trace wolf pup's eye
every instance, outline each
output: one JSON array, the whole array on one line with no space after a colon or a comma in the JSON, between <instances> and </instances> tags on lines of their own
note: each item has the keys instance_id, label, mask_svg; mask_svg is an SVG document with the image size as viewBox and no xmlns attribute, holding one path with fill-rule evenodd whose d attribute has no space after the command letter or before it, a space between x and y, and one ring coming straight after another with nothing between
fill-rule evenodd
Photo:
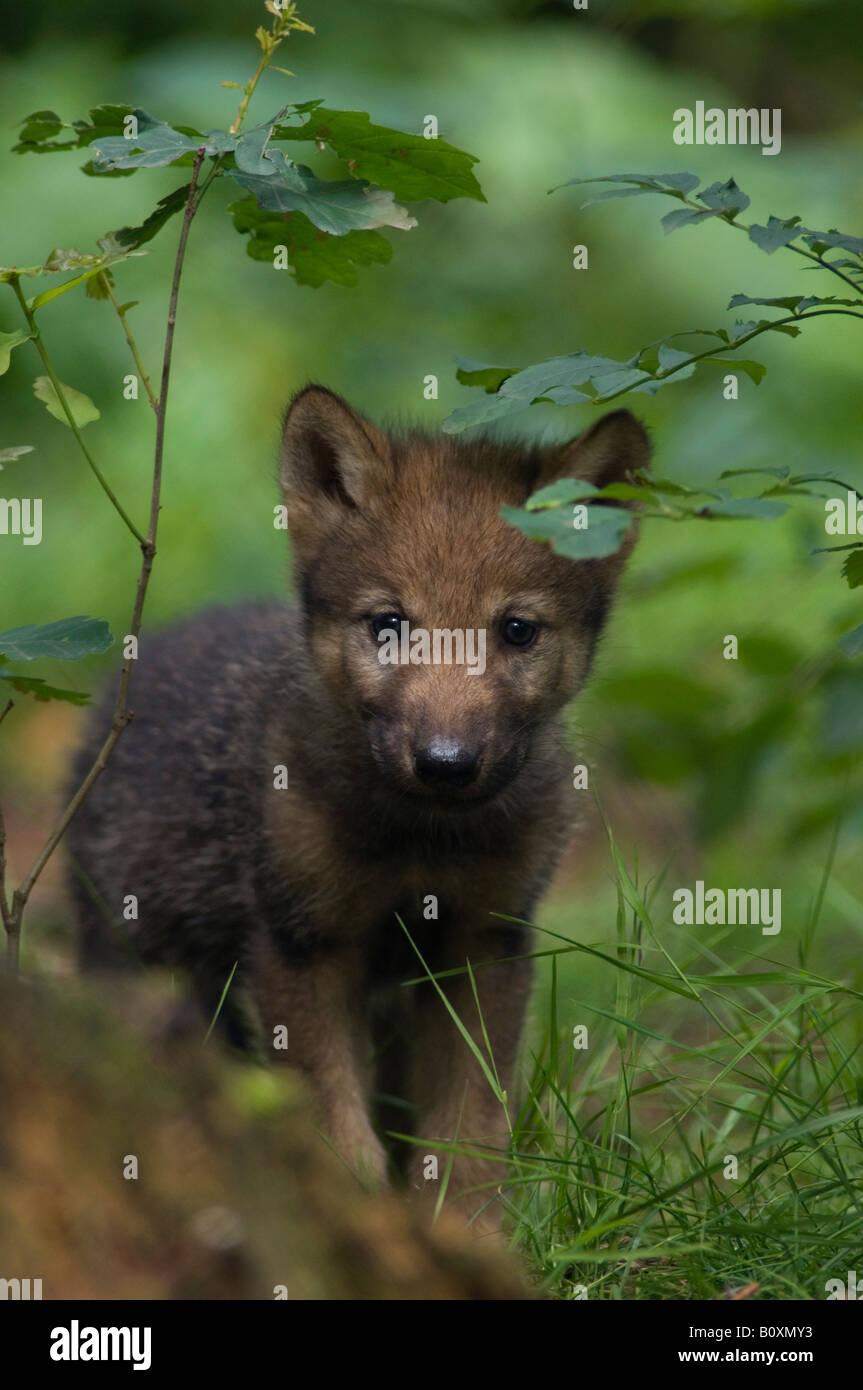
<instances>
[{"instance_id":1,"label":"wolf pup's eye","mask_svg":"<svg viewBox=\"0 0 863 1390\"><path fill-rule=\"evenodd\" d=\"M538 633L538 625L529 621L515 618L511 618L505 621L502 628L502 636L507 643L516 647L525 648L531 645L535 640Z\"/></svg>"},{"instance_id":2,"label":"wolf pup's eye","mask_svg":"<svg viewBox=\"0 0 863 1390\"><path fill-rule=\"evenodd\" d=\"M370 628L374 637L378 639L381 633L386 630L400 631L400 625L403 620L400 614L391 612L375 615L369 621Z\"/></svg>"}]
</instances>

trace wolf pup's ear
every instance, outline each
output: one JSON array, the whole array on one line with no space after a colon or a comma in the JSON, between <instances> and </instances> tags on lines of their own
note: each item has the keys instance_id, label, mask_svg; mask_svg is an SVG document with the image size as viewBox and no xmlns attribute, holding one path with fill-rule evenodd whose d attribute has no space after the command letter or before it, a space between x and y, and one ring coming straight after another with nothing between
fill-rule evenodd
<instances>
[{"instance_id":1,"label":"wolf pup's ear","mask_svg":"<svg viewBox=\"0 0 863 1390\"><path fill-rule=\"evenodd\" d=\"M313 548L325 535L343 523L346 511L373 509L376 497L385 490L391 467L387 438L380 430L357 414L342 398L315 384L295 395L285 416L281 448L280 479L291 534L302 547Z\"/></svg>"},{"instance_id":2,"label":"wolf pup's ear","mask_svg":"<svg viewBox=\"0 0 863 1390\"><path fill-rule=\"evenodd\" d=\"M542 485L560 478L572 477L593 483L598 488L624 480L626 474L650 466L650 445L647 433L641 422L627 410L617 410L603 417L577 438L550 451L546 466L542 471Z\"/></svg>"}]
</instances>

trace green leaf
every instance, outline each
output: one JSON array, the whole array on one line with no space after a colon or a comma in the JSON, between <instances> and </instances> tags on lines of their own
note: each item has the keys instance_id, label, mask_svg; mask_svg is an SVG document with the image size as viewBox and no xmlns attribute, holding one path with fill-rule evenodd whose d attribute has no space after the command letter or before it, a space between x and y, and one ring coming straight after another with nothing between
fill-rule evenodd
<instances>
[{"instance_id":1,"label":"green leaf","mask_svg":"<svg viewBox=\"0 0 863 1390\"><path fill-rule=\"evenodd\" d=\"M272 149L268 156L276 166L276 173L266 176L258 176L235 170L230 172L241 187L253 193L259 206L265 210L283 213L299 211L304 213L315 226L336 236L341 236L354 229L365 230L389 225L405 231L417 225L403 207L396 203L391 192L372 187L362 180L319 180L309 168L289 162L280 150Z\"/></svg>"},{"instance_id":2,"label":"green leaf","mask_svg":"<svg viewBox=\"0 0 863 1390\"><path fill-rule=\"evenodd\" d=\"M16 276L25 275L32 277L63 272L69 270L81 270L80 274L69 280L28 300L28 307L34 311L46 303L74 288L128 257L146 254L134 249L123 249L110 240L116 234L111 234L99 242L101 249L98 254L81 252L75 248L53 248L43 265L24 268L0 268L0 281L7 281Z\"/></svg>"},{"instance_id":3,"label":"green leaf","mask_svg":"<svg viewBox=\"0 0 863 1390\"><path fill-rule=\"evenodd\" d=\"M490 400L459 408L448 416L442 427L445 432L452 433L510 415L539 400L565 405L604 400L609 396L630 390L653 393L666 383L637 366L640 353L626 363L580 350L511 373L510 369L490 367L484 364L467 364L474 370L464 373L469 384L483 385L489 390L497 373L501 383L496 395ZM687 367L667 379L672 383L692 373ZM578 390L579 385L587 387L587 391Z\"/></svg>"},{"instance_id":4,"label":"green leaf","mask_svg":"<svg viewBox=\"0 0 863 1390\"><path fill-rule=\"evenodd\" d=\"M730 309L746 304L753 304L783 307L792 312L797 312L797 306L805 296L800 295L785 297L763 298L751 297L741 293L733 295L726 308Z\"/></svg>"},{"instance_id":5,"label":"green leaf","mask_svg":"<svg viewBox=\"0 0 863 1390\"><path fill-rule=\"evenodd\" d=\"M723 470L719 475L720 479L728 477L756 475L765 475L781 479L787 479L791 469L786 465L777 468L765 467L734 469Z\"/></svg>"},{"instance_id":6,"label":"green leaf","mask_svg":"<svg viewBox=\"0 0 863 1390\"><path fill-rule=\"evenodd\" d=\"M759 498L739 498L712 502L698 513L700 516L738 519L773 519L785 513L788 509L786 504Z\"/></svg>"},{"instance_id":7,"label":"green leaf","mask_svg":"<svg viewBox=\"0 0 863 1390\"><path fill-rule=\"evenodd\" d=\"M792 324L782 324L766 319L747 321L736 320L730 335L731 344L738 342L743 337L757 329L764 331L774 330L792 336L797 336L802 332L800 328Z\"/></svg>"},{"instance_id":8,"label":"green leaf","mask_svg":"<svg viewBox=\"0 0 863 1390\"><path fill-rule=\"evenodd\" d=\"M852 589L863 586L863 546L855 548L848 553L842 567L842 575L846 580L848 587Z\"/></svg>"},{"instance_id":9,"label":"green leaf","mask_svg":"<svg viewBox=\"0 0 863 1390\"><path fill-rule=\"evenodd\" d=\"M16 330L11 333L0 333L0 375L4 375L10 366L12 349L29 340L35 335L31 332L22 330Z\"/></svg>"},{"instance_id":10,"label":"green leaf","mask_svg":"<svg viewBox=\"0 0 863 1390\"><path fill-rule=\"evenodd\" d=\"M572 529L572 512L568 509L549 508L540 510L531 510L505 505L500 510L501 517L530 538L540 541L548 541L565 535L568 530Z\"/></svg>"},{"instance_id":11,"label":"green leaf","mask_svg":"<svg viewBox=\"0 0 863 1390\"><path fill-rule=\"evenodd\" d=\"M25 118L19 134L19 143L24 144L38 144L55 138L60 133L64 124L60 116L51 110L40 110Z\"/></svg>"},{"instance_id":12,"label":"green leaf","mask_svg":"<svg viewBox=\"0 0 863 1390\"><path fill-rule=\"evenodd\" d=\"M559 507L586 497L595 495L599 491L594 484L579 479L560 479L540 489L528 498L525 505L528 511L533 511Z\"/></svg>"},{"instance_id":13,"label":"green leaf","mask_svg":"<svg viewBox=\"0 0 863 1390\"><path fill-rule=\"evenodd\" d=\"M698 199L709 207L723 214L735 215L750 205L750 198L739 188L734 179L730 179L723 183L717 181L697 195Z\"/></svg>"},{"instance_id":14,"label":"green leaf","mask_svg":"<svg viewBox=\"0 0 863 1390\"><path fill-rule=\"evenodd\" d=\"M678 334L669 335L669 339L682 336L703 336L718 337L727 345L730 341L729 334L725 329L721 328L710 330L685 330Z\"/></svg>"},{"instance_id":15,"label":"green leaf","mask_svg":"<svg viewBox=\"0 0 863 1390\"><path fill-rule=\"evenodd\" d=\"M665 495L690 497L703 496L719 496L719 494L706 489L692 489L686 486L667 479L656 478L647 470L643 469L635 474L636 481L645 485L653 492Z\"/></svg>"},{"instance_id":16,"label":"green leaf","mask_svg":"<svg viewBox=\"0 0 863 1390\"><path fill-rule=\"evenodd\" d=\"M85 150L94 139L117 138L124 134L126 118L133 114L133 109L127 105L105 104L90 110L87 121L76 121L72 123L77 136L76 147ZM111 169L97 169L94 161L91 157L81 167L81 172L90 177L114 178L129 177L136 172L135 168Z\"/></svg>"},{"instance_id":17,"label":"green leaf","mask_svg":"<svg viewBox=\"0 0 863 1390\"><path fill-rule=\"evenodd\" d=\"M667 370L678 367L682 364L691 361L692 354L676 349L670 348L663 341L658 350L658 364L660 369Z\"/></svg>"},{"instance_id":18,"label":"green leaf","mask_svg":"<svg viewBox=\"0 0 863 1390\"><path fill-rule=\"evenodd\" d=\"M687 172L680 173L656 175L656 180L659 184L667 186L670 191L686 195L695 189L700 181L697 175Z\"/></svg>"},{"instance_id":19,"label":"green leaf","mask_svg":"<svg viewBox=\"0 0 863 1390\"><path fill-rule=\"evenodd\" d=\"M725 358L715 357L700 358L701 362L742 371L750 377L756 385L760 384L767 370L763 364L751 359Z\"/></svg>"},{"instance_id":20,"label":"green leaf","mask_svg":"<svg viewBox=\"0 0 863 1390\"><path fill-rule=\"evenodd\" d=\"M620 174L587 178L574 178L548 191L555 192L562 188L596 182L631 183L637 185L637 192L657 192L672 195L676 194L685 195L695 189L700 181L699 176L691 173L679 173L652 175L632 174Z\"/></svg>"},{"instance_id":21,"label":"green leaf","mask_svg":"<svg viewBox=\"0 0 863 1390\"><path fill-rule=\"evenodd\" d=\"M76 248L53 248L46 259L44 266L45 273L57 273L89 267L97 263L100 269L103 258L93 253L82 253Z\"/></svg>"},{"instance_id":22,"label":"green leaf","mask_svg":"<svg viewBox=\"0 0 863 1390\"><path fill-rule=\"evenodd\" d=\"M0 632L0 652L9 659L28 661L43 659L78 660L85 656L103 653L114 641L106 621L83 616L77 616L44 625L28 625Z\"/></svg>"},{"instance_id":23,"label":"green leaf","mask_svg":"<svg viewBox=\"0 0 863 1390\"><path fill-rule=\"evenodd\" d=\"M840 639L839 645L846 656L853 657L863 654L863 624L843 635ZM861 568L861 583L863 583L863 568Z\"/></svg>"},{"instance_id":24,"label":"green leaf","mask_svg":"<svg viewBox=\"0 0 863 1390\"><path fill-rule=\"evenodd\" d=\"M127 178L132 176L138 171L134 168L125 169L97 169L92 159L87 161L80 167L80 171L89 177L110 178Z\"/></svg>"},{"instance_id":25,"label":"green leaf","mask_svg":"<svg viewBox=\"0 0 863 1390\"><path fill-rule=\"evenodd\" d=\"M138 124L138 135L130 138L118 133L116 125L109 125L102 129L91 127L90 147L93 151L92 172L98 174L132 171L140 167L158 167L170 164L191 165L198 151L203 149L207 156L234 155L242 168L259 173L273 172L274 166L263 155L264 147L272 135L275 123L292 107L284 107L270 120L243 133L221 130L202 132L190 127L171 127L138 107L133 112Z\"/></svg>"},{"instance_id":26,"label":"green leaf","mask_svg":"<svg viewBox=\"0 0 863 1390\"><path fill-rule=\"evenodd\" d=\"M797 312L802 314L811 308L821 305L863 306L863 299L847 299L834 296L825 297L809 296L800 300L797 307Z\"/></svg>"},{"instance_id":27,"label":"green leaf","mask_svg":"<svg viewBox=\"0 0 863 1390\"><path fill-rule=\"evenodd\" d=\"M236 167L243 172L262 176L266 176L275 172L275 165L264 153L273 133L273 127L265 128L260 127L249 131L241 137L234 152Z\"/></svg>"},{"instance_id":28,"label":"green leaf","mask_svg":"<svg viewBox=\"0 0 863 1390\"><path fill-rule=\"evenodd\" d=\"M605 486L596 493L597 499L607 499L645 503L656 504L658 500L656 490L646 485L636 485L624 482L615 482Z\"/></svg>"},{"instance_id":29,"label":"green leaf","mask_svg":"<svg viewBox=\"0 0 863 1390\"><path fill-rule=\"evenodd\" d=\"M34 311L81 284L85 284L93 277L102 274L109 265L126 258L125 256L117 256L101 259L101 263L95 264L76 277L38 295L28 301L28 307ZM130 252L129 255L138 253Z\"/></svg>"},{"instance_id":30,"label":"green leaf","mask_svg":"<svg viewBox=\"0 0 863 1390\"><path fill-rule=\"evenodd\" d=\"M303 213L275 214L259 208L253 195L249 196L227 208L239 233L248 233L247 254L253 259L273 264L275 246L283 245L287 247L287 258L297 283L317 287L328 280L345 286L357 284L357 266L389 262L392 255L392 245L377 231L353 230L340 237L335 237L315 227Z\"/></svg>"},{"instance_id":31,"label":"green leaf","mask_svg":"<svg viewBox=\"0 0 863 1390\"><path fill-rule=\"evenodd\" d=\"M124 105L105 104L89 110L89 119L64 122L54 111L39 111L26 118L22 126L18 142L12 149L17 153L42 153L84 148L95 138L122 136L125 118L132 113L132 108ZM70 139L59 141L54 138L62 131L69 131Z\"/></svg>"},{"instance_id":32,"label":"green leaf","mask_svg":"<svg viewBox=\"0 0 863 1390\"><path fill-rule=\"evenodd\" d=\"M55 273L78 269L98 264L100 269L103 257L90 253L82 253L76 248L54 248L47 257L44 268L47 273Z\"/></svg>"},{"instance_id":33,"label":"green leaf","mask_svg":"<svg viewBox=\"0 0 863 1390\"><path fill-rule=\"evenodd\" d=\"M838 298L834 296L826 297L819 297L798 295L794 296L767 298L755 298L740 294L733 296L728 305L729 309L745 304L752 304L787 308L791 313L802 314L809 308L819 305L834 305L855 306L863 304L863 300L859 299L854 300Z\"/></svg>"},{"instance_id":34,"label":"green leaf","mask_svg":"<svg viewBox=\"0 0 863 1390\"><path fill-rule=\"evenodd\" d=\"M631 528L634 518L631 512L622 508L587 504L587 526L581 529L574 529L571 511L551 507L540 511L503 506L500 514L509 523L533 539L550 541L555 552L571 559L592 559L605 557L618 551L625 535Z\"/></svg>"},{"instance_id":35,"label":"green leaf","mask_svg":"<svg viewBox=\"0 0 863 1390\"><path fill-rule=\"evenodd\" d=\"M661 224L667 234L683 226L697 224L711 217L720 216L731 219L748 206L751 199L738 187L733 178L723 183L717 181L697 195L699 201L705 204L705 211L688 208L673 211L661 219Z\"/></svg>"},{"instance_id":36,"label":"green leaf","mask_svg":"<svg viewBox=\"0 0 863 1390\"><path fill-rule=\"evenodd\" d=\"M114 278L109 270L104 270L99 275L89 278L85 285L85 296L92 299L104 301L110 299L110 292L114 287Z\"/></svg>"},{"instance_id":37,"label":"green leaf","mask_svg":"<svg viewBox=\"0 0 863 1390\"><path fill-rule=\"evenodd\" d=\"M560 404L573 403L570 394L573 387L586 385L592 389L596 399L625 387L632 387L651 382L651 375L636 367L637 358L624 363L601 355L593 355L585 351L579 351L525 368L504 382L499 394L529 403L541 399L548 399ZM581 399L591 399L579 393L575 394ZM564 399L559 398L562 391L566 393Z\"/></svg>"},{"instance_id":38,"label":"green leaf","mask_svg":"<svg viewBox=\"0 0 863 1390\"><path fill-rule=\"evenodd\" d=\"M644 195L658 190L647 187L631 187L606 191L591 198L580 204L582 210L599 203L608 200Z\"/></svg>"},{"instance_id":39,"label":"green leaf","mask_svg":"<svg viewBox=\"0 0 863 1390\"><path fill-rule=\"evenodd\" d=\"M819 248L828 249L838 247L851 251L858 256L863 256L863 238L851 236L832 229L826 233L809 231L808 229L801 229L804 239L816 253L820 254Z\"/></svg>"},{"instance_id":40,"label":"green leaf","mask_svg":"<svg viewBox=\"0 0 863 1390\"><path fill-rule=\"evenodd\" d=\"M141 167L160 167L171 164L203 147L207 156L235 149L240 137L224 131L216 131L205 134L195 132L188 134L173 128L155 118L141 108L135 108L133 112L138 124L138 136L132 137L99 134L89 141L95 173L101 173L118 169L131 169Z\"/></svg>"},{"instance_id":41,"label":"green leaf","mask_svg":"<svg viewBox=\"0 0 863 1390\"><path fill-rule=\"evenodd\" d=\"M441 426L442 432L448 434L458 434L465 430L487 425L492 425L517 413L524 409L524 403L517 400L497 394L481 401L475 401L455 409L446 417Z\"/></svg>"},{"instance_id":42,"label":"green leaf","mask_svg":"<svg viewBox=\"0 0 863 1390\"><path fill-rule=\"evenodd\" d=\"M13 446L0 450L0 472L5 463L11 462L28 453L34 451L34 446L25 445L27 446Z\"/></svg>"},{"instance_id":43,"label":"green leaf","mask_svg":"<svg viewBox=\"0 0 863 1390\"><path fill-rule=\"evenodd\" d=\"M86 705L91 701L88 693L68 690L47 685L43 679L4 673L0 670L0 680L7 682L11 687L17 691L31 695L38 701L58 700L77 705Z\"/></svg>"},{"instance_id":44,"label":"green leaf","mask_svg":"<svg viewBox=\"0 0 863 1390\"><path fill-rule=\"evenodd\" d=\"M313 141L327 145L360 176L391 191L396 197L408 201L419 201L430 198L443 202L463 196L486 201L472 169L477 159L440 139L428 139L372 124L367 113L356 111L335 111L320 107L311 113L307 122L301 127L279 125L274 139L280 141Z\"/></svg>"},{"instance_id":45,"label":"green leaf","mask_svg":"<svg viewBox=\"0 0 863 1390\"><path fill-rule=\"evenodd\" d=\"M790 483L781 483L770 487L764 490L761 494L762 497L784 496L801 496L822 498L824 495L812 489L795 486Z\"/></svg>"},{"instance_id":46,"label":"green leaf","mask_svg":"<svg viewBox=\"0 0 863 1390\"><path fill-rule=\"evenodd\" d=\"M126 104L106 103L90 109L87 120L80 120L72 123L77 135L77 147L86 148L95 139L117 136L122 136L127 117L136 113L133 108Z\"/></svg>"},{"instance_id":47,"label":"green leaf","mask_svg":"<svg viewBox=\"0 0 863 1390\"><path fill-rule=\"evenodd\" d=\"M524 409L528 403L517 398L505 396L499 393L482 400L457 408L443 421L441 428L445 433L454 434L479 425L494 423L500 419L507 417Z\"/></svg>"},{"instance_id":48,"label":"green leaf","mask_svg":"<svg viewBox=\"0 0 863 1390\"><path fill-rule=\"evenodd\" d=\"M685 208L672 211L664 216L661 220L661 224L667 234L684 226L699 223L719 214L711 210L698 210Z\"/></svg>"},{"instance_id":49,"label":"green leaf","mask_svg":"<svg viewBox=\"0 0 863 1390\"><path fill-rule=\"evenodd\" d=\"M89 397L75 389L60 383L72 416L79 429L87 424L100 418L100 412ZM34 382L34 395L45 404L49 414L69 428L69 421L50 378L46 376L39 376Z\"/></svg>"},{"instance_id":50,"label":"green leaf","mask_svg":"<svg viewBox=\"0 0 863 1390\"><path fill-rule=\"evenodd\" d=\"M110 232L96 242L107 257L121 257L153 239L169 219L184 209L192 184L187 184L173 190L162 198L155 209L140 226L132 227L126 226Z\"/></svg>"},{"instance_id":51,"label":"green leaf","mask_svg":"<svg viewBox=\"0 0 863 1390\"><path fill-rule=\"evenodd\" d=\"M570 527L569 532L552 540L552 548L557 554L576 560L602 558L617 552L632 527L634 519L631 512L623 508L597 507L587 506L588 526L580 531Z\"/></svg>"},{"instance_id":52,"label":"green leaf","mask_svg":"<svg viewBox=\"0 0 863 1390\"><path fill-rule=\"evenodd\" d=\"M772 254L777 250L789 244L799 236L803 230L799 225L801 218L797 216L783 220L770 215L766 226L755 224L751 225L748 234L751 241L768 254Z\"/></svg>"},{"instance_id":53,"label":"green leaf","mask_svg":"<svg viewBox=\"0 0 863 1390\"><path fill-rule=\"evenodd\" d=\"M24 268L18 267L0 267L0 283L24 275L33 278L46 274L53 274L76 269L83 271L77 277L39 295L28 301L28 308L35 309L111 266L131 256L145 253L132 250L113 250L109 247L98 254L81 252L74 248L53 248L44 264Z\"/></svg>"},{"instance_id":54,"label":"green leaf","mask_svg":"<svg viewBox=\"0 0 863 1390\"><path fill-rule=\"evenodd\" d=\"M473 386L481 386L489 393L496 393L505 380L520 370L516 367L499 367L456 356L455 360L458 365L456 374L457 380L463 384Z\"/></svg>"},{"instance_id":55,"label":"green leaf","mask_svg":"<svg viewBox=\"0 0 863 1390\"><path fill-rule=\"evenodd\" d=\"M22 276L34 277L45 273L45 266L41 264L40 265L27 267L0 267L0 282L8 282L15 278Z\"/></svg>"},{"instance_id":56,"label":"green leaf","mask_svg":"<svg viewBox=\"0 0 863 1390\"><path fill-rule=\"evenodd\" d=\"M863 498L863 491L855 488L849 483L837 478L833 470L824 470L791 476L790 480L791 484L800 484L808 482L821 481L831 483L848 492L854 492L859 498Z\"/></svg>"}]
</instances>

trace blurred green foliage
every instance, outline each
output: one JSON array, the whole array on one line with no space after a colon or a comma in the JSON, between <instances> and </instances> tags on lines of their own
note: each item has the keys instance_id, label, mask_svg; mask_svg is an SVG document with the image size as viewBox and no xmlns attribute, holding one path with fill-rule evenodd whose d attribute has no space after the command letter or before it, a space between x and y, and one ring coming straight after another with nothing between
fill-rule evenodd
<instances>
[{"instance_id":1,"label":"blurred green foliage","mask_svg":"<svg viewBox=\"0 0 863 1390\"><path fill-rule=\"evenodd\" d=\"M760 209L858 233L863 223L863 191L855 177L863 128L858 63L863 11L846 3L764 0L757 4L616 3L579 13L566 4L312 0L302 10L318 37L295 36L283 59L297 77L267 73L250 111L254 122L286 102L319 98L418 134L428 113L438 116L441 137L475 154L487 203L423 204L415 231L386 233L394 252L389 266L360 265L356 287L300 285L247 256L218 184L194 227L179 306L159 548L144 627L163 623L209 603L278 590L287 571L283 534L272 527L279 415L289 395L311 379L326 384L383 424L411 420L433 428L475 395L456 381L454 355L523 365L582 348L619 358L685 324L717 324L729 295L818 292L813 273L761 255L720 225L680 231L670 241L637 200L579 210L577 198L546 193L564 180L632 169L696 168L705 183L734 177ZM845 827L825 913L828 929L859 928L863 678L860 658L836 665L838 637L861 620L859 595L839 581L840 558L813 553L826 542L820 505L802 498L777 522L644 529L592 686L576 707L573 727L601 795L609 794L648 857L719 883L773 882L802 901L815 885L838 814ZM109 228L141 222L178 180L170 170L129 179L84 180L78 155L12 156L18 120L45 105L74 117L100 102L130 101L173 123L211 127L231 122L237 96L218 82L246 80L257 56L250 35L264 11L250 0L121 7L82 0L71 16L37 1L3 17L13 56L0 63L4 133L0 161L5 206L0 261L29 265L59 245L90 249ZM770 335L758 343L769 372L759 388L741 374L739 401L723 400L721 370L707 370L654 398L624 397L651 427L657 473L696 487L728 468L830 469L859 487L861 391L856 325L828 318L810 326L804 342ZM39 359L25 343L0 382L0 447L33 444L34 452L5 464L0 491L45 498L42 545L0 539L1 628L89 613L125 632L138 564L137 548L86 470L71 436L31 394ZM152 413L146 399L123 400L128 351L110 307L79 290L59 298L42 325L61 379L94 399L102 415L86 438L127 509L144 518L150 479ZM782 154L766 160L756 148L679 150L672 142L672 112L699 99L718 106L783 106ZM141 301L130 317L151 375L160 355L174 237L169 231L116 273L121 299ZM550 438L577 433L596 417L590 406L538 407L517 425ZM3 751L17 786L32 795L31 776L17 740L29 717L23 702L3 728ZM593 898L581 896L583 930L604 936L610 888L600 875ZM85 690L118 665L117 651L74 668ZM21 328L13 294L0 286L0 333ZM589 245L590 271L572 270L572 245ZM738 635L740 660L723 660L723 638ZM427 375L439 377L439 399L424 399Z\"/></svg>"}]
</instances>

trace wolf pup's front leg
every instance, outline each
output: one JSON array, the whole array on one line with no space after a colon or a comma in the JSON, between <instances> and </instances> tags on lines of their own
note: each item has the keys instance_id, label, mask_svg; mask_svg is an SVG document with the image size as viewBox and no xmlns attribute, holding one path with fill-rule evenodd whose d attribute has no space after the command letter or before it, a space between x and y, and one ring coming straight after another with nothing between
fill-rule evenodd
<instances>
[{"instance_id":1,"label":"wolf pup's front leg","mask_svg":"<svg viewBox=\"0 0 863 1390\"><path fill-rule=\"evenodd\" d=\"M365 1063L369 1048L369 1038L362 1003L358 1001L357 982L363 972L357 949L345 948L287 966L281 959L278 944L268 929L262 928L252 940L250 954L250 980L260 1014L264 1040L270 1044L274 1059L283 1059L302 1073L311 1085L321 1131L358 1178L376 1187L387 1182L387 1155L372 1126L368 1108L369 1080ZM273 1046L281 1034L288 1046Z\"/></svg>"},{"instance_id":2,"label":"wolf pup's front leg","mask_svg":"<svg viewBox=\"0 0 863 1390\"><path fill-rule=\"evenodd\" d=\"M515 1067L532 975L532 962L524 958L531 948L528 929L483 927L459 933L446 950L444 969L461 969L463 973L441 980L440 987L485 1062L494 1084L454 1022L448 1008L431 983L418 986L414 1082L414 1095L419 1111L418 1137L428 1142L418 1146L412 1165L411 1186L427 1199L435 1199L448 1172L447 1205L453 1204L480 1235L500 1230L502 1213L497 1190L506 1181L515 1095ZM436 1141L449 1141L452 1147L436 1147ZM470 960L473 980L465 967Z\"/></svg>"}]
</instances>

